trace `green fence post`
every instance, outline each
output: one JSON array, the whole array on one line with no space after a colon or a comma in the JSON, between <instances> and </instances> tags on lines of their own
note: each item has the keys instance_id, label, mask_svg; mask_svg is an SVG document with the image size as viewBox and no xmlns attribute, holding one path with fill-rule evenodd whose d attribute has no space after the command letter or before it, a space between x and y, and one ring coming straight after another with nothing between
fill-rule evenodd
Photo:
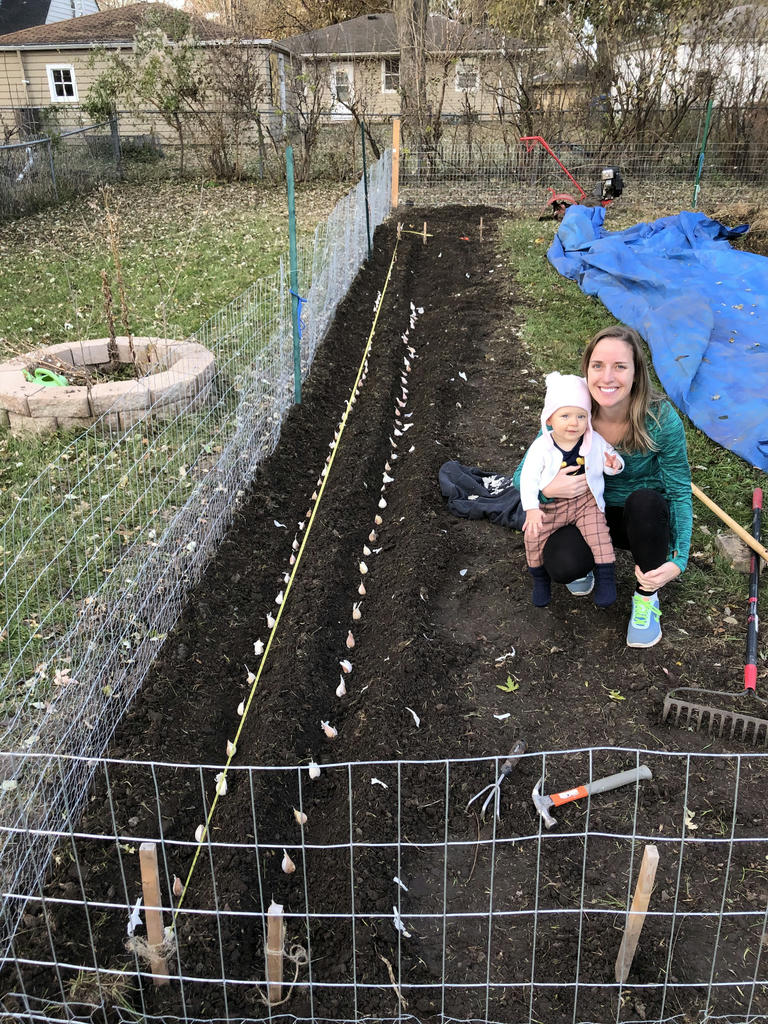
<instances>
[{"instance_id":1,"label":"green fence post","mask_svg":"<svg viewBox=\"0 0 768 1024\"><path fill-rule=\"evenodd\" d=\"M292 318L294 370L294 392L296 404L301 404L301 353L299 311L298 274L298 265L296 231L293 148L289 145L286 149L286 175L289 221L290 286Z\"/></svg>"},{"instance_id":2,"label":"green fence post","mask_svg":"<svg viewBox=\"0 0 768 1024\"><path fill-rule=\"evenodd\" d=\"M697 204L700 187L700 181L704 163L704 159L708 138L713 102L710 97L707 108L702 144L697 167L692 205L695 210Z\"/></svg>"},{"instance_id":3,"label":"green fence post","mask_svg":"<svg viewBox=\"0 0 768 1024\"><path fill-rule=\"evenodd\" d=\"M361 120L362 155L363 177L367 236L368 258L370 260L372 256L372 246L370 224L370 217L367 176L366 155L365 128L364 124Z\"/></svg>"}]
</instances>

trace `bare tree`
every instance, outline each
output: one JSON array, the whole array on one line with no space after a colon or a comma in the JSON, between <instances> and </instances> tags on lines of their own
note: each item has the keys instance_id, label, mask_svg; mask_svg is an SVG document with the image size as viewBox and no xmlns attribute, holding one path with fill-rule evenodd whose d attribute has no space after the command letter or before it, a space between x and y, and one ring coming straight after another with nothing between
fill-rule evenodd
<instances>
[{"instance_id":1,"label":"bare tree","mask_svg":"<svg viewBox=\"0 0 768 1024\"><path fill-rule=\"evenodd\" d=\"M425 126L427 113L426 36L429 0L393 0L393 9L395 17L400 58L400 78L401 116L404 134L416 148L421 149L426 141Z\"/></svg>"}]
</instances>

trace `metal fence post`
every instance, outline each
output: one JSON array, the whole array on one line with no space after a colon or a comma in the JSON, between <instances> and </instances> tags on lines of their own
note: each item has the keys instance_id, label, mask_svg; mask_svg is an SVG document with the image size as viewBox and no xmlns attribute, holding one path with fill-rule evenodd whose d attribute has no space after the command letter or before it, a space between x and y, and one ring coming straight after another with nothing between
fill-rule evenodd
<instances>
[{"instance_id":1,"label":"metal fence post","mask_svg":"<svg viewBox=\"0 0 768 1024\"><path fill-rule=\"evenodd\" d=\"M366 227L367 235L367 245L368 259L370 260L372 256L372 247L370 223L370 215L366 158L365 126L364 122L361 122L362 165L363 169L364 198L365 204Z\"/></svg>"},{"instance_id":2,"label":"metal fence post","mask_svg":"<svg viewBox=\"0 0 768 1024\"><path fill-rule=\"evenodd\" d=\"M290 285L293 337L294 369L294 394L296 404L301 404L301 356L299 310L298 277L298 263L296 229L293 149L289 144L286 148L286 175L289 221Z\"/></svg>"},{"instance_id":3,"label":"metal fence post","mask_svg":"<svg viewBox=\"0 0 768 1024\"><path fill-rule=\"evenodd\" d=\"M115 171L117 178L122 178L121 152L117 112L113 111L109 117L110 132Z\"/></svg>"},{"instance_id":4,"label":"metal fence post","mask_svg":"<svg viewBox=\"0 0 768 1024\"><path fill-rule=\"evenodd\" d=\"M57 186L51 139L47 137L46 142L53 190L55 199L58 201L59 197Z\"/></svg>"}]
</instances>

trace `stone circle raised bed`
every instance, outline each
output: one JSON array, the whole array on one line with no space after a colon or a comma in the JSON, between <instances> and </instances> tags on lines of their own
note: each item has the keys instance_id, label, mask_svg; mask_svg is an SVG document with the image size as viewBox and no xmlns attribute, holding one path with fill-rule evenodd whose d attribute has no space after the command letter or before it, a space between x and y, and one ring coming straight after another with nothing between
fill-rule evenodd
<instances>
[{"instance_id":1,"label":"stone circle raised bed","mask_svg":"<svg viewBox=\"0 0 768 1024\"><path fill-rule=\"evenodd\" d=\"M54 356L64 363L103 371L109 364L108 348L109 340L105 338L53 345L0 364L0 426L8 428L14 434L46 434L61 429L86 428L98 420L107 428L125 430L141 419L147 417L163 419L173 418L190 405L213 377L215 359L212 352L197 342L145 337L133 338L133 348L142 373L141 378L122 381L103 381L90 386L48 386L28 381L22 371L44 355ZM132 357L127 337L117 338L120 362L130 364Z\"/></svg>"}]
</instances>

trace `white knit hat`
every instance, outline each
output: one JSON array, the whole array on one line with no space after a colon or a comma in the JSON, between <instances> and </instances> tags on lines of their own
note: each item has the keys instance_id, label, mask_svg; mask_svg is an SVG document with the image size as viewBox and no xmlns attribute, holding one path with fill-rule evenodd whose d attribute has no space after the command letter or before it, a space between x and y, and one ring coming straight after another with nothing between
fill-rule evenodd
<instances>
[{"instance_id":1,"label":"white knit hat","mask_svg":"<svg viewBox=\"0 0 768 1024\"><path fill-rule=\"evenodd\" d=\"M546 437L548 430L546 422L558 408L569 406L581 408L587 412L587 427L582 440L581 450L584 454L588 453L591 447L592 434L591 413L591 398L585 378L574 375L563 375L555 371L546 376L547 389L541 419L542 430Z\"/></svg>"}]
</instances>

